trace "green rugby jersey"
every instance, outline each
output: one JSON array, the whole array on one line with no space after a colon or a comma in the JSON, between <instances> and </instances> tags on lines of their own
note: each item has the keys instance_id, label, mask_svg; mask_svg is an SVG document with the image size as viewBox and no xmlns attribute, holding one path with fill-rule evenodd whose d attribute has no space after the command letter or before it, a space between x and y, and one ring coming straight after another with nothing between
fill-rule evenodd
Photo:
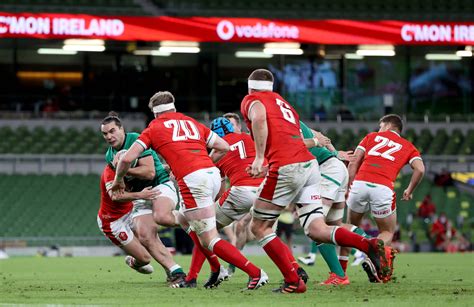
<instances>
[{"instance_id":1,"label":"green rugby jersey","mask_svg":"<svg viewBox=\"0 0 474 307\"><path fill-rule=\"evenodd\" d=\"M125 181L132 192L137 192L143 190L143 188L150 186L156 186L170 180L168 174L165 170L155 151L151 149L147 149L141 154L139 158L142 158L150 155L153 157L155 168L155 176L153 180L143 180L136 178L131 177L127 177ZM125 134L124 142L121 148L117 150L110 146L109 147L105 155L105 159L107 163L113 168L113 160L117 152L124 149L129 149L139 136L138 133L131 132Z\"/></svg>"},{"instance_id":2,"label":"green rugby jersey","mask_svg":"<svg viewBox=\"0 0 474 307\"><path fill-rule=\"evenodd\" d=\"M325 147L320 147L316 146L309 149L309 150L316 158L319 164L320 164L325 161L332 157L336 157L337 153L331 151ZM302 134L305 139L314 138L313 134L310 128L307 126L301 121L300 120L300 125L302 133Z\"/></svg>"}]
</instances>

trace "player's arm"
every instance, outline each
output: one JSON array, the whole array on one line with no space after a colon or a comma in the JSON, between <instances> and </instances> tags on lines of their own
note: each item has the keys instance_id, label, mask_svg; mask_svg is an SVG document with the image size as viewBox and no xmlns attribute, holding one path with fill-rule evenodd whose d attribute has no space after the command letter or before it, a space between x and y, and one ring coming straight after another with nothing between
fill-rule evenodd
<instances>
[{"instance_id":1,"label":"player's arm","mask_svg":"<svg viewBox=\"0 0 474 307\"><path fill-rule=\"evenodd\" d=\"M413 170L413 171L410 182L408 186L403 193L402 200L407 200L407 201L412 199L412 194L415 189L420 182L424 175L425 171L424 163L420 157L413 159L410 164L410 165Z\"/></svg>"},{"instance_id":2,"label":"player's arm","mask_svg":"<svg viewBox=\"0 0 474 307\"><path fill-rule=\"evenodd\" d=\"M225 155L230 149L229 144L223 139L213 132L212 131L207 142L207 147L211 149L212 149L210 155L209 155L213 162L216 163L225 156Z\"/></svg>"},{"instance_id":3,"label":"player's arm","mask_svg":"<svg viewBox=\"0 0 474 307\"><path fill-rule=\"evenodd\" d=\"M264 106L260 101L256 100L252 104L248 113L248 117L252 124L252 134L254 139L256 154L255 159L250 169L250 175L257 176L263 172L262 167L263 167L264 157L268 135L268 130L266 114L266 110Z\"/></svg>"},{"instance_id":4,"label":"player's arm","mask_svg":"<svg viewBox=\"0 0 474 307\"><path fill-rule=\"evenodd\" d=\"M127 173L128 176L132 176L139 179L146 180L153 180L156 174L153 156L152 157L151 155L140 158L136 167L130 168Z\"/></svg>"},{"instance_id":5,"label":"player's arm","mask_svg":"<svg viewBox=\"0 0 474 307\"><path fill-rule=\"evenodd\" d=\"M216 196L216 200L217 200L222 196L225 191L226 187L225 177L221 177L221 184L218 194Z\"/></svg>"},{"instance_id":6,"label":"player's arm","mask_svg":"<svg viewBox=\"0 0 474 307\"><path fill-rule=\"evenodd\" d=\"M130 168L132 162L140 156L140 154L146 149L138 142L132 143L132 145L118 163L116 170L115 178L111 190L115 192L123 191L125 187L123 180L124 177L127 173Z\"/></svg>"},{"instance_id":7,"label":"player's arm","mask_svg":"<svg viewBox=\"0 0 474 307\"><path fill-rule=\"evenodd\" d=\"M143 189L142 191L138 192L128 192L124 191L123 193L115 193L110 189L107 191L112 201L119 202L126 202L141 199L147 200L151 200L155 198L161 194L162 193L157 190L152 190L151 186Z\"/></svg>"},{"instance_id":8,"label":"player's arm","mask_svg":"<svg viewBox=\"0 0 474 307\"><path fill-rule=\"evenodd\" d=\"M364 158L364 154L365 154L363 150L359 148L357 148L353 156L354 156L352 160L349 164L348 166L349 178L349 186L351 185L354 179L356 174L362 163Z\"/></svg>"}]
</instances>

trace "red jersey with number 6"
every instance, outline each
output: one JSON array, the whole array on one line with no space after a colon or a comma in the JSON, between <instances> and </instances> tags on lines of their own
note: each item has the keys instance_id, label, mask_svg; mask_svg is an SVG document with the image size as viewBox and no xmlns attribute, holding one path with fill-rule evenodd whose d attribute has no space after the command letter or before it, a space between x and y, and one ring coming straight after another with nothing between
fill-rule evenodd
<instances>
[{"instance_id":1,"label":"red jersey with number 6","mask_svg":"<svg viewBox=\"0 0 474 307\"><path fill-rule=\"evenodd\" d=\"M268 91L256 92L245 96L241 104L241 112L246 122L249 131L252 131L252 124L249 119L248 115L254 103L258 101L262 103L266 110L266 116L268 129L268 133L265 156L268 159L270 168L283 166L285 165L313 160L314 156L308 151L301 137L299 121L299 116L292 106L277 93Z\"/></svg>"},{"instance_id":2,"label":"red jersey with number 6","mask_svg":"<svg viewBox=\"0 0 474 307\"><path fill-rule=\"evenodd\" d=\"M217 167L229 178L231 186L259 186L263 180L263 178L253 178L246 172L246 168L253 163L255 156L255 147L252 139L248 134L242 133L229 133L222 138L230 144L230 150L222 159L217 162ZM264 165L267 164L265 160Z\"/></svg>"},{"instance_id":3,"label":"red jersey with number 6","mask_svg":"<svg viewBox=\"0 0 474 307\"><path fill-rule=\"evenodd\" d=\"M407 163L411 163L417 159L421 159L420 153L412 143L402 137L397 133L393 131L387 131L383 132L376 132L368 134L360 143L356 148L364 151L364 160L356 175L355 180L365 181L384 185L392 189L394 188L394 182L400 171Z\"/></svg>"},{"instance_id":4,"label":"red jersey with number 6","mask_svg":"<svg viewBox=\"0 0 474 307\"><path fill-rule=\"evenodd\" d=\"M168 163L173 173L178 180L191 173L200 169L215 167L207 152L207 144L213 144L217 135L208 128L194 119L178 112L169 112L161 115L153 120L145 130L141 134L136 142L140 144L146 149L150 147L162 156L164 160Z\"/></svg>"}]
</instances>

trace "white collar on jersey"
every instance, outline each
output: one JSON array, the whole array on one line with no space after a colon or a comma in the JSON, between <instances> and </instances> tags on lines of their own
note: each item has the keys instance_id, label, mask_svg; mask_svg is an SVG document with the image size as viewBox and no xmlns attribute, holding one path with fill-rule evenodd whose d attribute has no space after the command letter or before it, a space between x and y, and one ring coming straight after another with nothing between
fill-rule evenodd
<instances>
[{"instance_id":1,"label":"white collar on jersey","mask_svg":"<svg viewBox=\"0 0 474 307\"><path fill-rule=\"evenodd\" d=\"M393 130L389 130L389 131L394 133L398 136L401 137L399 133Z\"/></svg>"},{"instance_id":2,"label":"white collar on jersey","mask_svg":"<svg viewBox=\"0 0 474 307\"><path fill-rule=\"evenodd\" d=\"M273 82L269 81L255 80L248 80L248 87L249 89L262 90L273 91Z\"/></svg>"},{"instance_id":3,"label":"white collar on jersey","mask_svg":"<svg viewBox=\"0 0 474 307\"><path fill-rule=\"evenodd\" d=\"M166 104L163 104L154 106L153 109L153 113L161 113L170 110L175 109L175 107L174 103L170 103Z\"/></svg>"}]
</instances>

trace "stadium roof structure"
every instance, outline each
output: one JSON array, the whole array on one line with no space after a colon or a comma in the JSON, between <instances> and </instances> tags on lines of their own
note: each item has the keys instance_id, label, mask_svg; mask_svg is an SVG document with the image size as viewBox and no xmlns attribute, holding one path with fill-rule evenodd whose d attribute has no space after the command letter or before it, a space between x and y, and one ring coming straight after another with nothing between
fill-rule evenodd
<instances>
[{"instance_id":1,"label":"stadium roof structure","mask_svg":"<svg viewBox=\"0 0 474 307\"><path fill-rule=\"evenodd\" d=\"M102 15L143 16L157 15L176 16L211 16L276 18L287 19L342 19L365 20L389 19L396 20L445 21L474 21L474 2L469 0L431 1L409 0L360 0L356 1L342 0L320 0L316 1L302 0L166 0L3 0L0 5L0 11L9 12L38 12L61 13L78 13Z\"/></svg>"}]
</instances>

